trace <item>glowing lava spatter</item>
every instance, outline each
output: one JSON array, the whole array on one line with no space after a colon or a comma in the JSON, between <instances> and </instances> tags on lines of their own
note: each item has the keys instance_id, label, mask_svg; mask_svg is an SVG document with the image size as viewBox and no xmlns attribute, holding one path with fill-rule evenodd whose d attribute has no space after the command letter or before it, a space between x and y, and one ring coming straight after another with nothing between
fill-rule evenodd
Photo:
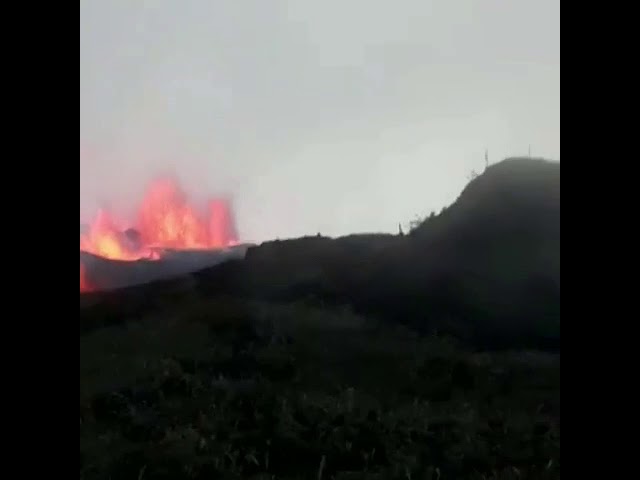
<instances>
[{"instance_id":1,"label":"glowing lava spatter","mask_svg":"<svg viewBox=\"0 0 640 480\"><path fill-rule=\"evenodd\" d=\"M239 243L233 212L228 201L221 199L212 199L207 202L205 208L200 209L193 205L175 180L168 178L162 178L152 183L146 192L135 217L135 221L130 224L116 220L112 214L103 210L99 212L94 221L85 232L80 234L80 250L94 255L113 260L132 261L143 259L157 260L162 257L162 249L211 249L224 248ZM81 291L83 291L83 267L81 263ZM85 277L84 289L90 289Z\"/></svg>"},{"instance_id":2,"label":"glowing lava spatter","mask_svg":"<svg viewBox=\"0 0 640 480\"><path fill-rule=\"evenodd\" d=\"M207 218L203 215L199 215L195 208L188 203L186 196L172 180L162 179L151 185L138 212L137 225L143 244L161 246L167 248L212 248L228 246L223 242L214 242L208 235L208 225L219 221L220 219L211 217Z\"/></svg>"},{"instance_id":3,"label":"glowing lava spatter","mask_svg":"<svg viewBox=\"0 0 640 480\"><path fill-rule=\"evenodd\" d=\"M86 233L80 235L80 250L105 258L114 260L133 261L149 256L146 251L136 249L134 245L128 243L123 229L120 228L107 211L100 210Z\"/></svg>"}]
</instances>

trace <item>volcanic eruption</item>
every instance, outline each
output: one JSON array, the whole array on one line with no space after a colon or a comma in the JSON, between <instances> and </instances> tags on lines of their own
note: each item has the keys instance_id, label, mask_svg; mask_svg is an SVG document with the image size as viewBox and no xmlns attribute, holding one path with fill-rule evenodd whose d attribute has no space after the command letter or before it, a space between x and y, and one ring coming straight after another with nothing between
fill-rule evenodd
<instances>
[{"instance_id":1,"label":"volcanic eruption","mask_svg":"<svg viewBox=\"0 0 640 480\"><path fill-rule=\"evenodd\" d=\"M168 177L156 179L149 185L140 203L132 220L128 222L105 210L100 210L91 224L81 229L80 240L80 251L105 259L129 262L140 260L160 260L169 250L209 250L222 249L238 244L238 235L233 212L229 200L222 198L211 198L197 205L191 201L175 179ZM80 286L81 292L95 289L87 277L87 270L81 259Z\"/></svg>"}]
</instances>

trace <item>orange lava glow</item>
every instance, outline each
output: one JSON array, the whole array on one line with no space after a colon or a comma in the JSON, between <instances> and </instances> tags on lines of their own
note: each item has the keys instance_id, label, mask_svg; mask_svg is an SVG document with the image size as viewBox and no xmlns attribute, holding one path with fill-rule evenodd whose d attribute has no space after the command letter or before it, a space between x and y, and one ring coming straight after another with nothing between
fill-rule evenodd
<instances>
[{"instance_id":1,"label":"orange lava glow","mask_svg":"<svg viewBox=\"0 0 640 480\"><path fill-rule=\"evenodd\" d=\"M138 207L133 222L125 222L120 219L116 219L112 213L101 210L85 232L80 234L80 250L107 259L126 261L133 261L142 259L157 260L161 258L163 249L213 249L229 247L238 243L235 221L229 202L223 199L210 199L202 209L192 203L176 181L171 178L162 178L151 183ZM91 290L86 278L86 270L81 263L81 292Z\"/></svg>"},{"instance_id":2,"label":"orange lava glow","mask_svg":"<svg viewBox=\"0 0 640 480\"><path fill-rule=\"evenodd\" d=\"M88 292L93 290L86 278L86 270L83 264L81 262L80 264L80 292Z\"/></svg>"}]
</instances>

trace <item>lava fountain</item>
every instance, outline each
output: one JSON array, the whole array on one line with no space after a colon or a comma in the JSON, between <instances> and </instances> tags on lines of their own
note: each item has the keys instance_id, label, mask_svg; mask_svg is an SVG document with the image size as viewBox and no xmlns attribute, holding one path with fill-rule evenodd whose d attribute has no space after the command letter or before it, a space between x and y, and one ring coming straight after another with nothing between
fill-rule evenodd
<instances>
[{"instance_id":1,"label":"lava fountain","mask_svg":"<svg viewBox=\"0 0 640 480\"><path fill-rule=\"evenodd\" d=\"M116 218L111 212L100 210L94 220L80 236L80 250L109 260L134 261L143 259L150 260L160 260L165 250L206 250L221 249L239 244L234 214L227 199L213 198L203 203L200 207L191 202L176 180L172 178L160 178L150 184L143 197L132 222L127 222ZM93 290L91 283L87 279L86 270L81 262L81 292Z\"/></svg>"}]
</instances>

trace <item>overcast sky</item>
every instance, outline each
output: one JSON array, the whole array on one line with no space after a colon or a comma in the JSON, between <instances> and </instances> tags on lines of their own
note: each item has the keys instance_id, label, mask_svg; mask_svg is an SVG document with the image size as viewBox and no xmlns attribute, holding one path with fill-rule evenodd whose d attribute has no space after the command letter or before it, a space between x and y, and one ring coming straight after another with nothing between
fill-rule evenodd
<instances>
[{"instance_id":1,"label":"overcast sky","mask_svg":"<svg viewBox=\"0 0 640 480\"><path fill-rule=\"evenodd\" d=\"M526 154L530 144L533 155L560 160L560 11L559 0L81 0L80 5L80 182L81 216L88 217L100 202L122 205L135 203L151 177L168 170L175 171L192 193L233 194L242 239L252 241L318 233L333 235L363 231L397 231L397 224L452 202L464 185L469 171L483 168L485 147L492 162L511 155Z\"/></svg>"}]
</instances>

